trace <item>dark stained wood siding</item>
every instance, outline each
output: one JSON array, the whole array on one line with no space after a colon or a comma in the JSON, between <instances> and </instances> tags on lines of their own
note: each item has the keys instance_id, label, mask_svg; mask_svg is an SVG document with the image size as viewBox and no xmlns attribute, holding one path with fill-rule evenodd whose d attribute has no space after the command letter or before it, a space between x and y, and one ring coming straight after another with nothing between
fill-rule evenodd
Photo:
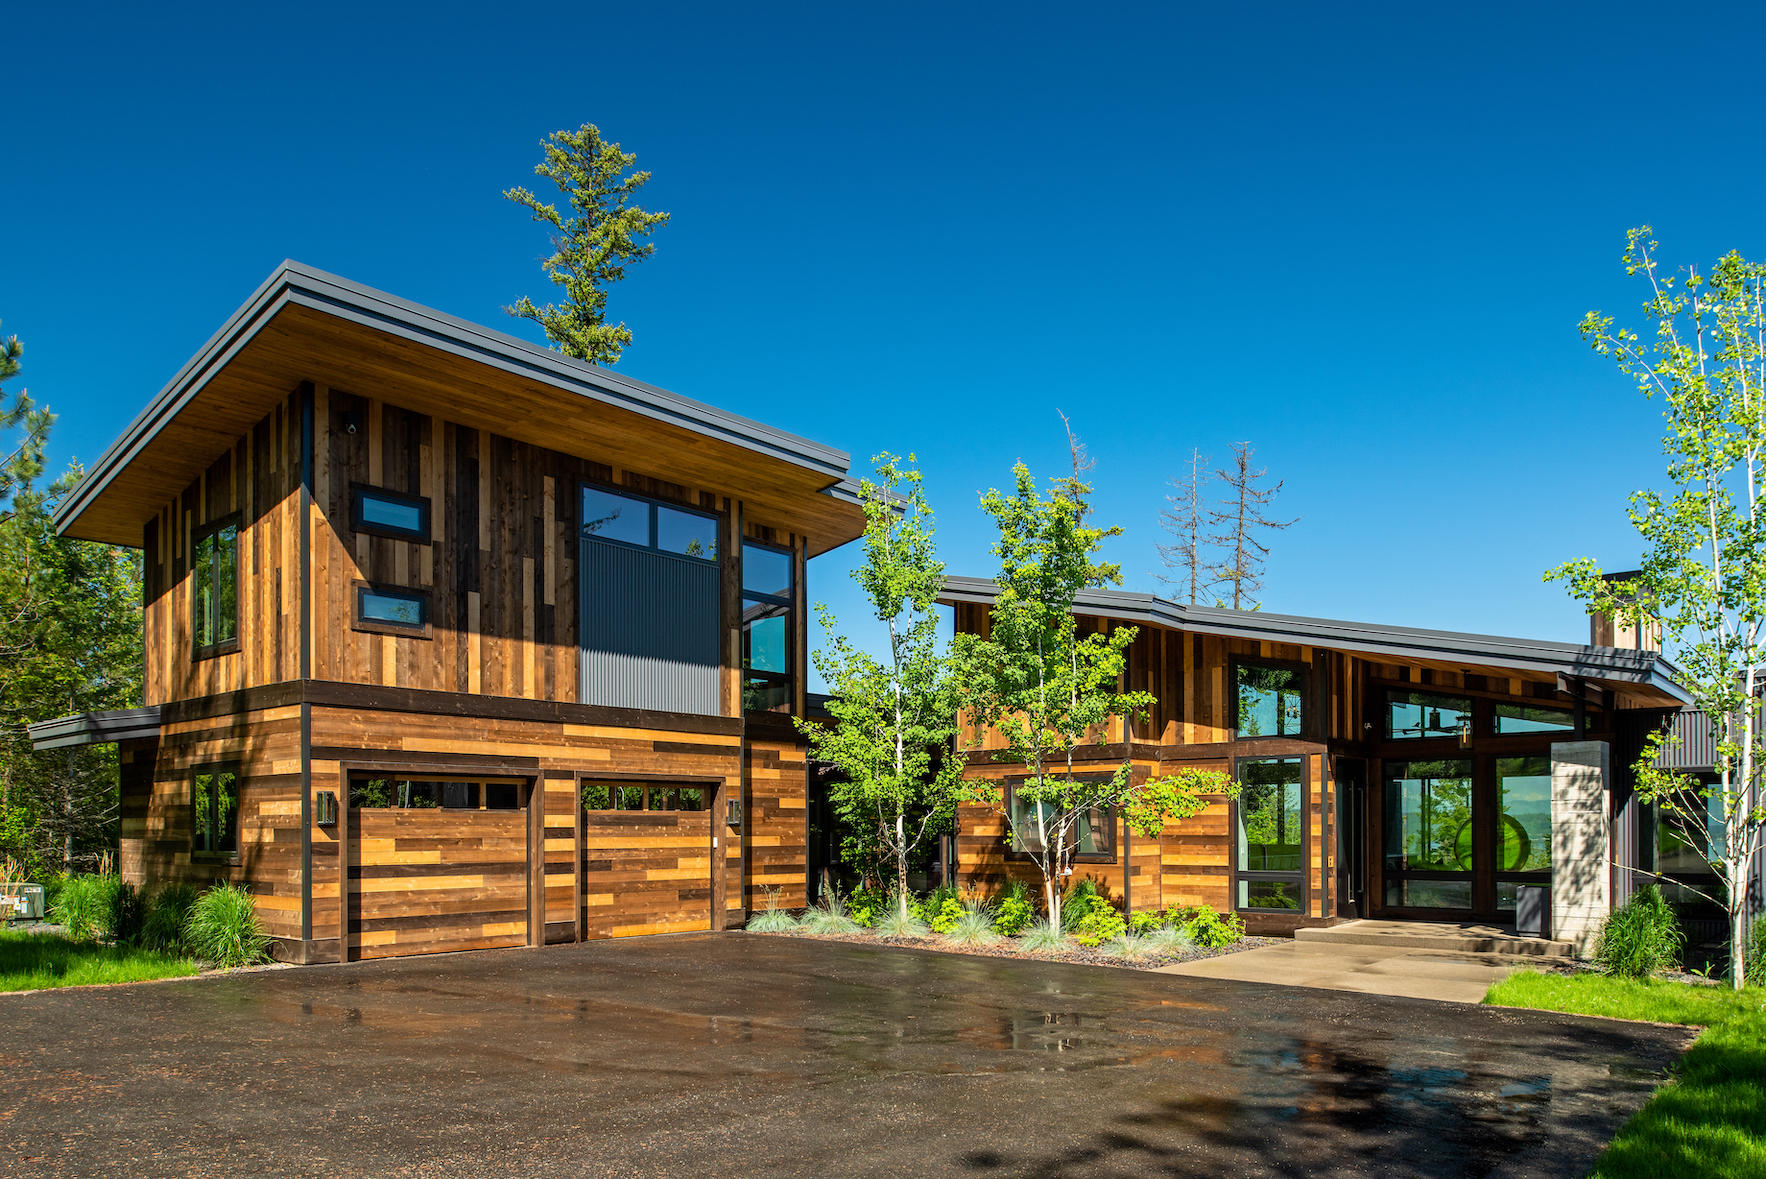
<instances>
[{"instance_id":1,"label":"dark stained wood siding","mask_svg":"<svg viewBox=\"0 0 1766 1179\"><path fill-rule=\"evenodd\" d=\"M693 812L587 812L584 829L584 895L587 937L595 938L707 930L712 928L712 810Z\"/></svg>"},{"instance_id":2,"label":"dark stained wood siding","mask_svg":"<svg viewBox=\"0 0 1766 1179\"><path fill-rule=\"evenodd\" d=\"M529 942L529 843L526 811L358 809L349 814L351 956L366 959L432 952L524 945Z\"/></svg>"}]
</instances>

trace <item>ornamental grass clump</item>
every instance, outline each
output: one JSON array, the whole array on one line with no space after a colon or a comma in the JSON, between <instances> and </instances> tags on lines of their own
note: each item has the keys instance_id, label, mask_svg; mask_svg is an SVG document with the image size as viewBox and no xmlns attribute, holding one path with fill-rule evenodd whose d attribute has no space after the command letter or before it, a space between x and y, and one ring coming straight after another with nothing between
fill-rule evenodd
<instances>
[{"instance_id":1,"label":"ornamental grass clump","mask_svg":"<svg viewBox=\"0 0 1766 1179\"><path fill-rule=\"evenodd\" d=\"M252 897L242 886L220 882L202 893L191 909L185 923L184 934L190 953L202 961L219 968L248 966L268 961L270 941L256 914Z\"/></svg>"},{"instance_id":2,"label":"ornamental grass clump","mask_svg":"<svg viewBox=\"0 0 1766 1179\"><path fill-rule=\"evenodd\" d=\"M174 882L162 886L148 901L139 939L142 946L151 951L178 956L189 953L185 941L185 924L200 895L196 886L186 882Z\"/></svg>"},{"instance_id":3,"label":"ornamental grass clump","mask_svg":"<svg viewBox=\"0 0 1766 1179\"><path fill-rule=\"evenodd\" d=\"M848 934L858 932L862 927L849 915L845 901L835 888L825 891L818 905L806 911L798 925L805 932L823 936Z\"/></svg>"},{"instance_id":4,"label":"ornamental grass clump","mask_svg":"<svg viewBox=\"0 0 1766 1179\"><path fill-rule=\"evenodd\" d=\"M746 927L750 932L765 933L793 933L799 930L799 919L788 910L781 907L779 902L780 890L769 886L766 890L766 909L750 919Z\"/></svg>"},{"instance_id":5,"label":"ornamental grass clump","mask_svg":"<svg viewBox=\"0 0 1766 1179\"><path fill-rule=\"evenodd\" d=\"M1026 928L1017 940L1019 947L1028 953L1058 953L1068 948L1069 940L1067 936L1062 930L1044 917L1036 921Z\"/></svg>"},{"instance_id":6,"label":"ornamental grass clump","mask_svg":"<svg viewBox=\"0 0 1766 1179\"><path fill-rule=\"evenodd\" d=\"M1153 955L1154 947L1149 936L1126 932L1105 942L1102 947L1110 956L1127 961L1138 961Z\"/></svg>"},{"instance_id":7,"label":"ornamental grass clump","mask_svg":"<svg viewBox=\"0 0 1766 1179\"><path fill-rule=\"evenodd\" d=\"M931 931L925 922L911 912L903 914L898 903L892 901L878 919L873 931L879 938L896 939L922 939L931 936Z\"/></svg>"},{"instance_id":8,"label":"ornamental grass clump","mask_svg":"<svg viewBox=\"0 0 1766 1179\"><path fill-rule=\"evenodd\" d=\"M1595 951L1595 960L1605 973L1623 978L1643 978L1678 967L1684 939L1677 917L1658 887L1652 883L1641 888L1604 922Z\"/></svg>"},{"instance_id":9,"label":"ornamental grass clump","mask_svg":"<svg viewBox=\"0 0 1766 1179\"><path fill-rule=\"evenodd\" d=\"M86 941L95 940L106 933L113 919L113 899L122 882L116 876L83 874L69 877L58 890L50 911L51 920L62 926L67 936L75 940Z\"/></svg>"},{"instance_id":10,"label":"ornamental grass clump","mask_svg":"<svg viewBox=\"0 0 1766 1179\"><path fill-rule=\"evenodd\" d=\"M994 918L992 912L982 907L965 907L944 932L945 941L968 948L991 946L999 942L1001 938L994 928Z\"/></svg>"},{"instance_id":11,"label":"ornamental grass clump","mask_svg":"<svg viewBox=\"0 0 1766 1179\"><path fill-rule=\"evenodd\" d=\"M1167 925L1158 927L1144 935L1143 939L1151 953L1164 955L1187 953L1195 948L1196 942L1187 929L1180 927Z\"/></svg>"}]
</instances>

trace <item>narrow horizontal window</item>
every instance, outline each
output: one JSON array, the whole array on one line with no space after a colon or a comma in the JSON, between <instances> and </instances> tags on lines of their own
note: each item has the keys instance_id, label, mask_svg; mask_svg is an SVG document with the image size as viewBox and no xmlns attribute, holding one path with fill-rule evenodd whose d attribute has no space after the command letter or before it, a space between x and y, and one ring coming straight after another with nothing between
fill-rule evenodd
<instances>
[{"instance_id":1,"label":"narrow horizontal window","mask_svg":"<svg viewBox=\"0 0 1766 1179\"><path fill-rule=\"evenodd\" d=\"M425 592L381 587L359 584L357 588L356 607L356 621L359 626L414 632L427 632L429 597Z\"/></svg>"},{"instance_id":2,"label":"narrow horizontal window","mask_svg":"<svg viewBox=\"0 0 1766 1179\"><path fill-rule=\"evenodd\" d=\"M352 527L354 531L422 542L430 541L430 507L428 498L407 495L378 488L356 486L351 488L352 502Z\"/></svg>"},{"instance_id":3,"label":"narrow horizontal window","mask_svg":"<svg viewBox=\"0 0 1766 1179\"><path fill-rule=\"evenodd\" d=\"M582 491L582 515L581 534L585 539L614 542L714 562L718 559L717 539L718 517L672 506L647 499L586 485Z\"/></svg>"},{"instance_id":4,"label":"narrow horizontal window","mask_svg":"<svg viewBox=\"0 0 1766 1179\"><path fill-rule=\"evenodd\" d=\"M1512 735L1569 731L1574 728L1572 715L1564 710L1519 704L1499 703L1495 707L1496 729L1497 735Z\"/></svg>"},{"instance_id":5,"label":"narrow horizontal window","mask_svg":"<svg viewBox=\"0 0 1766 1179\"><path fill-rule=\"evenodd\" d=\"M522 782L507 780L479 780L440 777L422 778L357 775L351 779L350 806L361 809L448 810L521 810Z\"/></svg>"},{"instance_id":6,"label":"narrow horizontal window","mask_svg":"<svg viewBox=\"0 0 1766 1179\"><path fill-rule=\"evenodd\" d=\"M584 782L581 793L582 806L588 811L650 811L654 812L703 811L709 808L710 792L706 788L669 785L639 785L610 782Z\"/></svg>"},{"instance_id":7,"label":"narrow horizontal window","mask_svg":"<svg viewBox=\"0 0 1766 1179\"><path fill-rule=\"evenodd\" d=\"M1469 730L1472 720L1472 704L1469 699L1421 692L1393 692L1389 699L1387 719L1387 736L1394 740L1428 738L1456 737Z\"/></svg>"}]
</instances>

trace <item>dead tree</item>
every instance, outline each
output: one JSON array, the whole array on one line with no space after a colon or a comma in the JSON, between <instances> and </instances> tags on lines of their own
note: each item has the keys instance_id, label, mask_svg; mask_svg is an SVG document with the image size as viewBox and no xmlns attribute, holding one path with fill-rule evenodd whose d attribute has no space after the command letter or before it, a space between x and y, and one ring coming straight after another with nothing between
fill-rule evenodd
<instances>
[{"instance_id":1,"label":"dead tree","mask_svg":"<svg viewBox=\"0 0 1766 1179\"><path fill-rule=\"evenodd\" d=\"M1204 593L1216 584L1213 565L1206 559L1205 552L1203 491L1210 478L1205 469L1209 460L1194 448L1188 474L1170 481L1175 493L1167 496L1167 507L1161 512L1161 526L1173 539L1170 543L1155 546L1169 574L1158 574L1160 580L1187 592L1188 605L1197 605Z\"/></svg>"},{"instance_id":2,"label":"dead tree","mask_svg":"<svg viewBox=\"0 0 1766 1179\"><path fill-rule=\"evenodd\" d=\"M1251 468L1252 447L1247 441L1233 444L1234 458L1231 470L1214 472L1229 488L1229 497L1209 513L1209 523L1220 530L1207 538L1223 550L1223 558L1213 569L1218 581L1231 587L1227 605L1234 609L1257 609L1269 547L1260 539L1265 532L1285 530L1298 522L1298 518L1283 521L1270 518L1265 512L1284 486L1282 480L1266 487L1267 468Z\"/></svg>"}]
</instances>

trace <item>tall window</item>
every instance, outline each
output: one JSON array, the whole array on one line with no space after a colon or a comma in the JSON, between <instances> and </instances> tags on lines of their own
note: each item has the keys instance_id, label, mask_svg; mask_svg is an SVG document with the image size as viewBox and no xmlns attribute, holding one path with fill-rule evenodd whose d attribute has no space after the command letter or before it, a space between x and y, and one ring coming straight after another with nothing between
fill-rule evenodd
<instances>
[{"instance_id":1,"label":"tall window","mask_svg":"<svg viewBox=\"0 0 1766 1179\"><path fill-rule=\"evenodd\" d=\"M211 767L199 770L194 774L192 838L192 852L199 856L233 856L239 852L238 779L236 771L230 768Z\"/></svg>"},{"instance_id":2,"label":"tall window","mask_svg":"<svg viewBox=\"0 0 1766 1179\"><path fill-rule=\"evenodd\" d=\"M1385 905L1397 908L1471 909L1472 905L1472 878L1474 843L1472 762L1467 758L1386 762L1384 826L1384 855Z\"/></svg>"},{"instance_id":3,"label":"tall window","mask_svg":"<svg viewBox=\"0 0 1766 1179\"><path fill-rule=\"evenodd\" d=\"M198 654L216 653L236 646L238 641L237 558L239 519L235 516L208 526L194 534L192 550L192 618L194 646Z\"/></svg>"},{"instance_id":4,"label":"tall window","mask_svg":"<svg viewBox=\"0 0 1766 1179\"><path fill-rule=\"evenodd\" d=\"M1304 671L1295 668L1251 663L1239 663L1234 665L1236 735L1241 738L1275 736L1296 737L1301 735L1305 725L1305 697L1306 677Z\"/></svg>"},{"instance_id":5,"label":"tall window","mask_svg":"<svg viewBox=\"0 0 1766 1179\"><path fill-rule=\"evenodd\" d=\"M794 565L791 551L749 541L743 545L742 584L743 651L743 709L755 711L790 711L792 696L791 662Z\"/></svg>"},{"instance_id":6,"label":"tall window","mask_svg":"<svg viewBox=\"0 0 1766 1179\"><path fill-rule=\"evenodd\" d=\"M1242 787L1237 803L1237 907L1244 908L1300 911L1305 905L1305 849L1304 772L1301 758L1261 758L1240 760L1237 775Z\"/></svg>"},{"instance_id":7,"label":"tall window","mask_svg":"<svg viewBox=\"0 0 1766 1179\"><path fill-rule=\"evenodd\" d=\"M1548 884L1552 861L1552 786L1550 756L1501 757L1496 760L1497 799L1500 812L1497 855L1497 909L1514 909L1519 884Z\"/></svg>"}]
</instances>

